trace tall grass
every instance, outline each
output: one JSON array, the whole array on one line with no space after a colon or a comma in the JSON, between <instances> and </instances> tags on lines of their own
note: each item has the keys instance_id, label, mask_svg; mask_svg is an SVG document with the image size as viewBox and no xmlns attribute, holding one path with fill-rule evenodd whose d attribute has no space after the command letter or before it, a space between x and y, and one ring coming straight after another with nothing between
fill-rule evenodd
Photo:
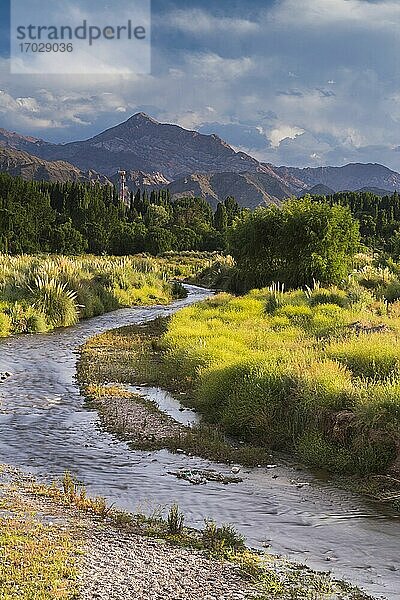
<instances>
[{"instance_id":1,"label":"tall grass","mask_svg":"<svg viewBox=\"0 0 400 600\"><path fill-rule=\"evenodd\" d=\"M167 303L182 292L182 288L171 283L170 279L177 276L177 258L168 263L168 258L155 259L144 256L122 257L104 257L88 256L80 257L52 256L18 256L0 255L0 336L6 336L12 333L29 333L49 331L55 328L72 325L80 319L92 317L121 307L146 304ZM204 259L196 260L192 257L183 258L184 272L190 273L209 263Z\"/></svg>"},{"instance_id":2,"label":"tall grass","mask_svg":"<svg viewBox=\"0 0 400 600\"><path fill-rule=\"evenodd\" d=\"M385 470L395 458L400 439L400 319L378 314L372 296L367 307L361 293L355 294L353 282L347 292L336 289L299 290L286 292L278 287L253 291L239 299L224 293L174 315L161 341L163 377L174 380L178 386L193 391L197 407L210 422L222 425L225 430L255 443L283 449L296 449L299 455L310 464L345 473L366 473Z\"/></svg>"}]
</instances>

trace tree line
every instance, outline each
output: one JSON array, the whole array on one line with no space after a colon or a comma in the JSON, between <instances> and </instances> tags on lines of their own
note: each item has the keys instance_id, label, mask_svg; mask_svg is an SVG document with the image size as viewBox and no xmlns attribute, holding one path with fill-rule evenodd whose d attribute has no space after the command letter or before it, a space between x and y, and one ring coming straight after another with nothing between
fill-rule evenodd
<instances>
[{"instance_id":1,"label":"tree line","mask_svg":"<svg viewBox=\"0 0 400 600\"><path fill-rule=\"evenodd\" d=\"M188 198L172 199L168 190L153 191L149 194L145 191L138 190L135 194L131 193L129 207L121 202L115 187L75 182L45 182L27 181L0 173L0 252L13 254L46 252L66 254L81 254L85 253L123 255L145 252L155 255L169 250L182 251L194 250L205 251L224 251L227 247L227 231L242 210L232 197L228 198L213 211L208 202L200 198Z\"/></svg>"},{"instance_id":2,"label":"tree line","mask_svg":"<svg viewBox=\"0 0 400 600\"><path fill-rule=\"evenodd\" d=\"M375 251L387 253L397 259L400 259L400 196L397 191L382 197L371 192L348 192L340 192L327 196L313 196L313 200L317 202L326 202L331 205L341 205L349 208L353 216L359 223L361 240L364 245Z\"/></svg>"}]
</instances>

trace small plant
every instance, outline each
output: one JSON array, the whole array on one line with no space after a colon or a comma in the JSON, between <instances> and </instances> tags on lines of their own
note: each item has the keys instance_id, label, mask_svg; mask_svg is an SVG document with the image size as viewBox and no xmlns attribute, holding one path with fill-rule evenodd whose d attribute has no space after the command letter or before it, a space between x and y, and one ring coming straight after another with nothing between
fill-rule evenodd
<instances>
[{"instance_id":1,"label":"small plant","mask_svg":"<svg viewBox=\"0 0 400 600\"><path fill-rule=\"evenodd\" d=\"M182 532L184 525L184 515L180 510L178 505L175 502L171 507L168 514L167 518L168 532L174 535L179 534Z\"/></svg>"},{"instance_id":2,"label":"small plant","mask_svg":"<svg viewBox=\"0 0 400 600\"><path fill-rule=\"evenodd\" d=\"M205 519L205 527L202 533L202 542L205 548L213 554L222 555L232 552L242 551L245 547L244 537L236 531L232 525L228 524L223 524L219 526L211 519Z\"/></svg>"},{"instance_id":3,"label":"small plant","mask_svg":"<svg viewBox=\"0 0 400 600\"><path fill-rule=\"evenodd\" d=\"M62 481L62 486L63 492L66 498L71 502L76 498L78 491L78 485L75 479L69 471L65 471Z\"/></svg>"}]
</instances>

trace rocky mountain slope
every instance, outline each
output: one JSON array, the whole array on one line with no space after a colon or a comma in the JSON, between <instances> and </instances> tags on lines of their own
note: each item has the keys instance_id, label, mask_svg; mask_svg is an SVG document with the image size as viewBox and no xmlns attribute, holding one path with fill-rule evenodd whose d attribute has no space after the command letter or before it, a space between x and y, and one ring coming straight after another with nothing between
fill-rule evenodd
<instances>
[{"instance_id":1,"label":"rocky mountain slope","mask_svg":"<svg viewBox=\"0 0 400 600\"><path fill-rule=\"evenodd\" d=\"M143 113L137 113L126 121L87 140L63 144L35 144L34 153L48 160L66 160L84 170L93 169L110 176L120 168L132 171L141 171L147 173L158 172L170 180L196 172L212 172L269 171L269 167L261 165L257 160L242 152L237 152L216 135L204 135L194 131L190 131L175 125L160 123Z\"/></svg>"},{"instance_id":2,"label":"rocky mountain slope","mask_svg":"<svg viewBox=\"0 0 400 600\"><path fill-rule=\"evenodd\" d=\"M266 173L248 172L236 173L225 172L221 173L207 174L196 173L171 182L168 186L173 197L190 196L200 196L205 198L214 208L219 201L225 199L228 195L233 195L240 205L253 209L264 203L275 203L293 195L293 189L281 178Z\"/></svg>"},{"instance_id":3,"label":"rocky mountain slope","mask_svg":"<svg viewBox=\"0 0 400 600\"><path fill-rule=\"evenodd\" d=\"M348 190L358 190L362 188L377 188L391 191L400 190L400 174L382 165L370 163L366 164L358 163L352 163L344 166L338 167L297 168L293 167L274 167L271 165L264 165L271 167L274 172L284 178L293 177L301 181L308 187L312 187L316 185L323 185L335 191Z\"/></svg>"},{"instance_id":4,"label":"rocky mountain slope","mask_svg":"<svg viewBox=\"0 0 400 600\"><path fill-rule=\"evenodd\" d=\"M93 171L84 172L73 165L63 161L46 161L26 152L6 147L0 146L0 172L5 172L14 176L19 176L27 180L62 181L60 182L73 181L97 181L102 184L110 184L111 182L104 176Z\"/></svg>"},{"instance_id":5,"label":"rocky mountain slope","mask_svg":"<svg viewBox=\"0 0 400 600\"><path fill-rule=\"evenodd\" d=\"M117 183L118 179L117 171L121 168L127 170L127 184L131 190L169 187L173 196L192 195L202 196L214 205L229 195L235 196L241 205L253 208L261 203L278 202L292 195L301 196L309 190L315 193L332 192L343 190L379 190L380 194L400 189L400 174L378 164L351 164L339 167L296 168L262 163L244 152L238 152L216 135L205 135L174 125L161 123L143 113L137 113L126 121L89 139L65 144L55 144L39 139L0 129L0 170L29 179L66 180L92 180Z\"/></svg>"}]
</instances>

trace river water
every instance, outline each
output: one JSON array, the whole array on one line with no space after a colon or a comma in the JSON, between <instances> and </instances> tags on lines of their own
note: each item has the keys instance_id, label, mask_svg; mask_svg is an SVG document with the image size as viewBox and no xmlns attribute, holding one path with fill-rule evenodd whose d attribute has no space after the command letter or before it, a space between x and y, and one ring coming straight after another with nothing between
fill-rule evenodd
<instances>
[{"instance_id":1,"label":"river water","mask_svg":"<svg viewBox=\"0 0 400 600\"><path fill-rule=\"evenodd\" d=\"M90 493L102 495L119 507L133 511L152 509L178 502L189 524L201 526L205 517L211 517L220 522L232 523L245 534L249 544L258 547L269 544L271 550L318 569L333 571L335 575L360 586L374 596L392 600L400 598L400 519L396 514L371 504L355 495L342 491L308 471L300 471L272 457L275 468L241 469L243 483L226 485L214 482L196 486L169 473L181 469L215 469L222 473L230 473L229 467L201 459L161 451L151 453L131 450L128 444L101 429L97 413L86 406L74 379L77 347L90 337L110 329L134 323L142 323L167 314L210 295L209 291L188 285L189 297L167 306L124 309L82 322L74 327L45 334L8 338L0 341L0 372L9 371L13 375L0 385L0 461L19 467L40 476L55 478L70 470L85 483ZM177 404L159 390L150 389L144 391L170 413L177 415Z\"/></svg>"}]
</instances>

